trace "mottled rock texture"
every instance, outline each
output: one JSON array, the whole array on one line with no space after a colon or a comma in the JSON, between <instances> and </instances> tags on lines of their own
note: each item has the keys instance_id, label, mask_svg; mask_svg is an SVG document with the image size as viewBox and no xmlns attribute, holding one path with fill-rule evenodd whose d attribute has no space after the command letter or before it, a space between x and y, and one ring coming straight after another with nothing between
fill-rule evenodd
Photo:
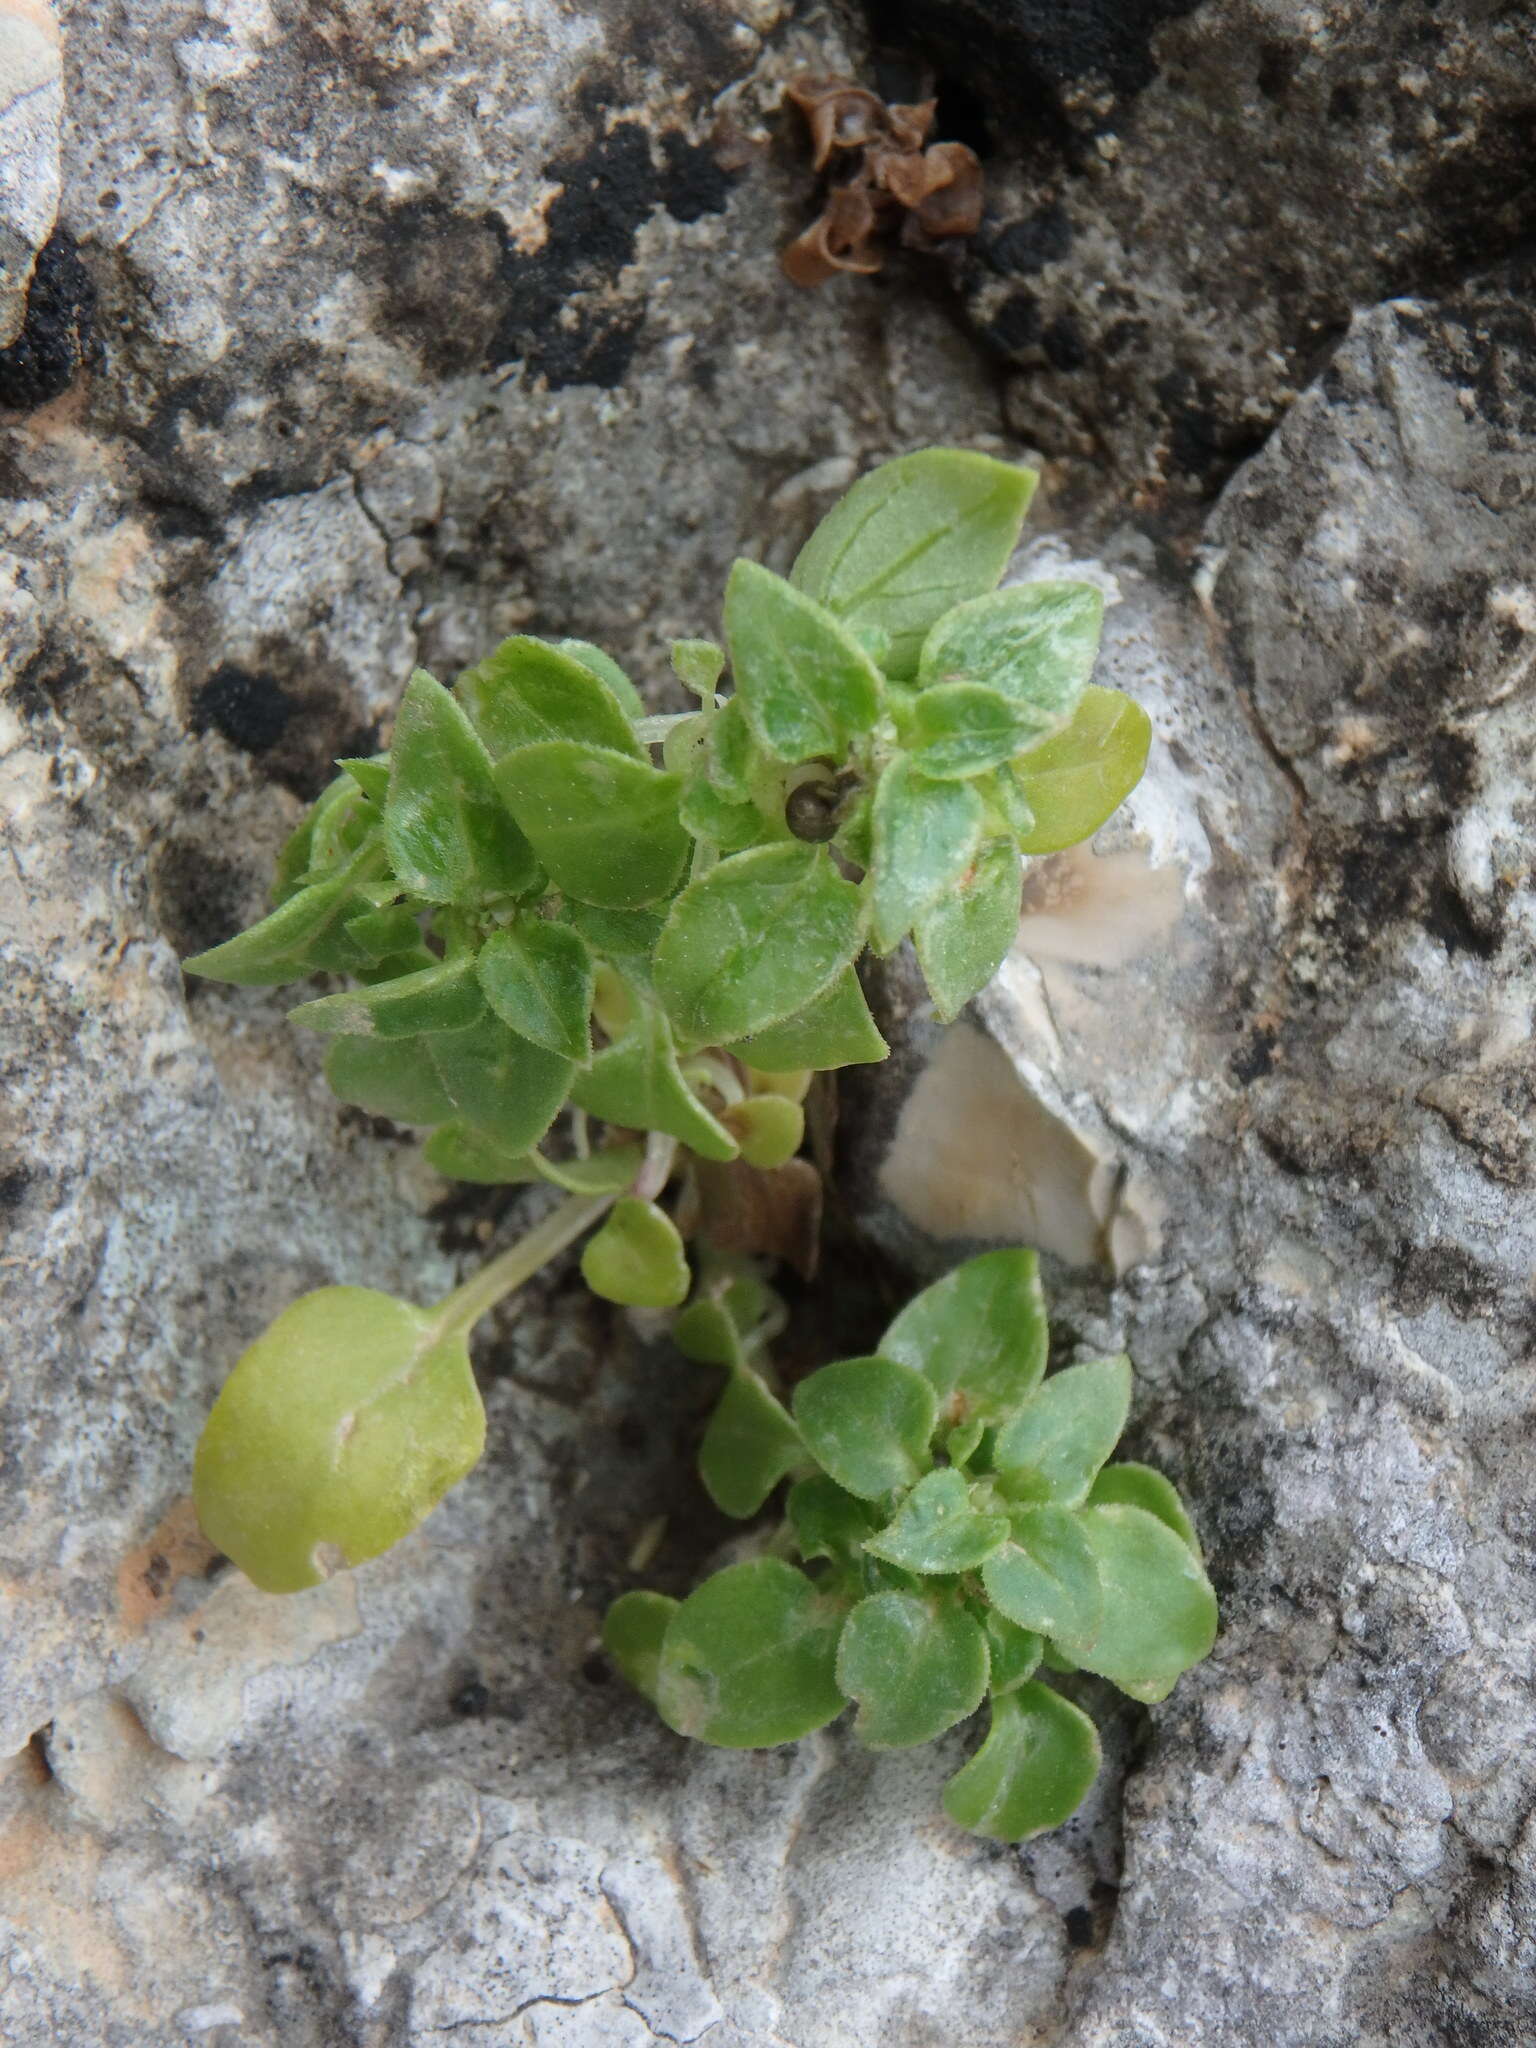
<instances>
[{"instance_id":1,"label":"mottled rock texture","mask_svg":"<svg viewBox=\"0 0 1536 2048\"><path fill-rule=\"evenodd\" d=\"M1530 26L1521 9L923 3L879 13L898 60L938 59L950 131L987 148L994 210L973 256L797 296L773 262L811 200L784 79L865 62L862 19L758 2L145 0L67 7L63 223L97 292L96 349L68 390L0 428L0 815L4 815L0 1592L1 2033L19 2046L646 2048L919 2048L952 2041L1070 2048L1516 2048L1536 2032L1532 1368L1536 384L1531 278L1496 265L1519 231ZM709 1383L558 1273L481 1346L492 1446L484 1467L393 1557L281 1604L209 1561L183 1504L192 1442L228 1361L294 1291L340 1277L431 1295L519 1212L437 1182L404 1136L334 1106L277 999L183 983L175 961L257 909L272 851L335 755L369 743L414 660L447 675L506 629L586 634L657 680L669 635L710 629L726 564L743 547L781 564L825 503L867 461L937 438L1023 454L1031 437L1054 458L1020 572L1092 574L1112 596L1103 673L1147 702L1159 736L1147 782L1099 854L1035 870L1019 952L949 1041L887 974L899 1056L845 1102L846 1184L877 1260L837 1239L824 1348L861 1349L888 1289L1031 1217L1049 1250L1060 1349L1128 1343L1140 1367L1132 1438L1193 1500L1226 1612L1216 1656L1151 1715L1096 1691L1110 1759L1090 1809L1057 1836L1008 1852L950 1830L935 1795L965 1743L876 1760L833 1733L763 1757L686 1750L607 1674L594 1630L648 1521L671 1516L652 1576L677 1591L728 1535L687 1476Z\"/></svg>"}]
</instances>

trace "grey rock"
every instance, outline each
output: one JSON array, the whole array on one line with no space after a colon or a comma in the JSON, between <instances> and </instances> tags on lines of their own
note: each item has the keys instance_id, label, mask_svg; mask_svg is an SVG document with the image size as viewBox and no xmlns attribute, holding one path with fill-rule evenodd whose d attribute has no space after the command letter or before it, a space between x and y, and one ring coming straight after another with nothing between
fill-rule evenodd
<instances>
[{"instance_id":1,"label":"grey rock","mask_svg":"<svg viewBox=\"0 0 1536 2048\"><path fill-rule=\"evenodd\" d=\"M480 1470L395 1554L289 1601L267 1601L200 1547L184 1503L192 1443L228 1362L294 1292L345 1277L431 1298L527 1211L437 1182L407 1136L337 1108L277 998L184 984L175 961L256 911L273 851L338 752L373 743L414 660L448 676L506 629L580 633L612 648L663 701L665 640L709 629L735 552L784 563L819 511L871 460L933 439L1016 452L987 362L911 275L799 297L773 263L809 197L798 140L773 111L785 77L861 61L852 24L775 5L525 4L153 0L129 14L72 4L63 208L103 299L104 357L69 393L7 430L0 528L0 800L12 886L0 917L0 1284L5 1288L0 2031L18 2044L283 2048L477 2041L519 2048L912 2048L958 2040L1222 2048L1520 2042L1532 2033L1530 1201L1532 345L1527 290L1514 276L1375 306L1219 499L1190 565L1146 522L1073 529L1081 476L1057 467L1017 574L1091 573L1114 594L1103 672L1147 701L1160 738L1145 788L1090 861L1041 864L1018 953L957 1040L943 1041L895 964L896 1059L848 1092L841 1139L866 1240L820 1342L859 1349L882 1287L940 1267L1032 1201L1049 1255L1059 1350L1128 1344L1140 1368L1132 1448L1168 1468L1194 1502L1226 1613L1217 1655L1151 1715L1093 1686L1109 1760L1092 1800L1059 1835L1008 1852L950 1829L937 1799L968 1738L875 1758L835 1731L763 1756L686 1749L595 1658L598 1622L647 1523L670 1517L653 1580L681 1592L730 1536L687 1477L712 1385L556 1271L482 1335L491 1449ZM945 1220L957 1182L890 1155L955 1078L998 1106L997 1171ZM1220 2L1163 28L1110 91L1151 124L1171 44L1204 25L1223 64L1239 38ZM1137 260L1169 260L1194 173L1146 144ZM1194 318L1185 289L1147 293L1150 362L1183 360ZM1262 321L1232 383L1266 427L1298 370L1260 369ZM1146 473L1141 383L1126 387L1121 474ZM1361 261L1337 289L1374 297L1401 280ZM1086 418L1118 388L1104 363L1076 386ZM1260 269L1291 232L1290 213L1248 243ZM1490 56L1488 121L1515 104Z\"/></svg>"},{"instance_id":2,"label":"grey rock","mask_svg":"<svg viewBox=\"0 0 1536 2048\"><path fill-rule=\"evenodd\" d=\"M1324 8L1256 0L1091 0L1067 8L1044 0L883 0L868 10L877 34L912 23L944 77L960 73L984 98L990 209L963 282L977 324L1020 370L1010 389L1010 418L1021 434L1070 466L1086 500L1132 491L1151 502L1205 497L1256 447L1331 352L1357 307L1484 268L1529 234L1536 194L1523 137L1536 106L1536 26L1526 9L1447 8L1422 0L1381 8L1356 0Z\"/></svg>"}]
</instances>

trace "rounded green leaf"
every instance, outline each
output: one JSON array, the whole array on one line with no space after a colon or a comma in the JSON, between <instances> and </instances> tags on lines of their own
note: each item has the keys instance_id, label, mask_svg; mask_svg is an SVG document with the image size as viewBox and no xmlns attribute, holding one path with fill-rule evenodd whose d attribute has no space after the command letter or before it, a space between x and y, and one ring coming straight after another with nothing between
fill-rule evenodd
<instances>
[{"instance_id":1,"label":"rounded green leaf","mask_svg":"<svg viewBox=\"0 0 1536 2048\"><path fill-rule=\"evenodd\" d=\"M1093 1639L1104 1607L1095 1555L1078 1516L1060 1508L1045 1506L1020 1512L1012 1517L1012 1539L989 1557L981 1567L983 1584L989 1600L1009 1621L1046 1637L1067 1639L1075 1655L1077 1642Z\"/></svg>"},{"instance_id":2,"label":"rounded green leaf","mask_svg":"<svg viewBox=\"0 0 1536 2048\"><path fill-rule=\"evenodd\" d=\"M911 729L905 740L915 766L927 776L942 779L967 779L1007 761L1040 735L1040 721L1025 707L981 683L938 684L918 694L912 702Z\"/></svg>"},{"instance_id":3,"label":"rounded green leaf","mask_svg":"<svg viewBox=\"0 0 1536 2048\"><path fill-rule=\"evenodd\" d=\"M966 450L922 449L883 464L859 481L817 526L792 567L791 582L840 617L852 632L880 635L885 673L896 678L913 676L928 628L953 606L995 586L1013 550L1037 480L1035 473Z\"/></svg>"},{"instance_id":4,"label":"rounded green leaf","mask_svg":"<svg viewBox=\"0 0 1536 2048\"><path fill-rule=\"evenodd\" d=\"M623 672L598 650L583 643L566 642L556 646L528 636L515 636L502 643L489 657L459 675L454 692L495 760L513 750L551 740L571 740L643 759L644 751L633 735L631 721L643 708Z\"/></svg>"},{"instance_id":5,"label":"rounded green leaf","mask_svg":"<svg viewBox=\"0 0 1536 2048\"><path fill-rule=\"evenodd\" d=\"M525 1152L542 1137L567 1099L573 1068L569 1061L511 1031L500 1019L488 1013L467 1030L434 1033L425 1043L439 1078L459 1117L512 1153Z\"/></svg>"},{"instance_id":6,"label":"rounded green leaf","mask_svg":"<svg viewBox=\"0 0 1536 2048\"><path fill-rule=\"evenodd\" d=\"M554 740L519 748L496 763L495 784L555 886L581 900L603 908L634 909L668 896L680 878L691 844L677 816L682 780L617 751L570 740Z\"/></svg>"},{"instance_id":7,"label":"rounded green leaf","mask_svg":"<svg viewBox=\"0 0 1536 2048\"><path fill-rule=\"evenodd\" d=\"M579 936L570 927L530 915L522 916L485 939L476 963L480 987L486 1000L507 1025L522 1036L577 1063L585 1060L591 1052L590 1015L593 1001L595 971L592 956Z\"/></svg>"},{"instance_id":8,"label":"rounded green leaf","mask_svg":"<svg viewBox=\"0 0 1536 2048\"><path fill-rule=\"evenodd\" d=\"M805 1119L802 1108L780 1096L766 1094L750 1097L722 1112L721 1121L735 1139L748 1166L771 1172L796 1154L804 1137Z\"/></svg>"},{"instance_id":9,"label":"rounded green leaf","mask_svg":"<svg viewBox=\"0 0 1536 2048\"><path fill-rule=\"evenodd\" d=\"M989 1689L995 1696L1008 1693L1032 1678L1044 1656L1045 1640L1038 1633L1021 1628L992 1608L987 1608L984 1621L989 1653Z\"/></svg>"},{"instance_id":10,"label":"rounded green leaf","mask_svg":"<svg viewBox=\"0 0 1536 2048\"><path fill-rule=\"evenodd\" d=\"M946 1419L1003 1423L1034 1390L1044 1375L1048 1345L1048 1325L1036 1254L1032 1250L1002 1249L971 1258L915 1297L889 1327L881 1341L880 1353L921 1371L938 1392Z\"/></svg>"},{"instance_id":11,"label":"rounded green leaf","mask_svg":"<svg viewBox=\"0 0 1536 2048\"><path fill-rule=\"evenodd\" d=\"M342 1101L403 1124L434 1125L453 1117L453 1107L422 1040L341 1036L333 1039L326 1052L323 1071L333 1092Z\"/></svg>"},{"instance_id":12,"label":"rounded green leaf","mask_svg":"<svg viewBox=\"0 0 1536 2048\"><path fill-rule=\"evenodd\" d=\"M1177 1490L1163 1474L1143 1464L1128 1461L1105 1466L1095 1477L1087 1498L1090 1505L1129 1505L1141 1508L1163 1522L1200 1557L1202 1553L1197 1531Z\"/></svg>"},{"instance_id":13,"label":"rounded green leaf","mask_svg":"<svg viewBox=\"0 0 1536 2048\"><path fill-rule=\"evenodd\" d=\"M760 1073L783 1074L807 1070L827 1070L883 1060L890 1051L874 1023L854 969L851 965L840 972L821 995L783 1021L729 1044L726 1048Z\"/></svg>"},{"instance_id":14,"label":"rounded green leaf","mask_svg":"<svg viewBox=\"0 0 1536 2048\"><path fill-rule=\"evenodd\" d=\"M1112 1453L1128 1419L1132 1382L1130 1359L1123 1354L1066 1368L1051 1375L998 1434L993 1451L993 1467L999 1476L1000 1488L1010 1499L1075 1507L1086 1499L1095 1474Z\"/></svg>"},{"instance_id":15,"label":"rounded green leaf","mask_svg":"<svg viewBox=\"0 0 1536 2048\"><path fill-rule=\"evenodd\" d=\"M971 868L951 892L918 916L913 934L919 961L940 1018L950 1021L989 984L1007 956L1018 933L1021 910L1022 869L1015 845L1010 840L994 840L982 848Z\"/></svg>"},{"instance_id":16,"label":"rounded green leaf","mask_svg":"<svg viewBox=\"0 0 1536 2048\"><path fill-rule=\"evenodd\" d=\"M607 1122L632 1130L657 1131L673 1137L705 1158L726 1162L738 1157L737 1143L690 1089L681 1071L667 1020L654 1003L640 1003L624 1036L595 1057L589 1068L573 1077L572 1095L579 1108Z\"/></svg>"},{"instance_id":17,"label":"rounded green leaf","mask_svg":"<svg viewBox=\"0 0 1536 2048\"><path fill-rule=\"evenodd\" d=\"M964 1476L951 1466L925 1474L905 1497L891 1523L865 1546L871 1553L903 1569L921 1574L955 1574L975 1568L1010 1538L1010 1523L1005 1516L975 1511Z\"/></svg>"},{"instance_id":18,"label":"rounded green leaf","mask_svg":"<svg viewBox=\"0 0 1536 2048\"><path fill-rule=\"evenodd\" d=\"M263 1590L283 1593L319 1583L327 1574L332 1553L349 1566L379 1554L417 1526L447 1490L471 1469L484 1449L484 1417L463 1337L440 1337L433 1316L382 1292L356 1287L327 1287L299 1298L242 1356L214 1405L196 1451L193 1486L198 1515L206 1535Z\"/></svg>"},{"instance_id":19,"label":"rounded green leaf","mask_svg":"<svg viewBox=\"0 0 1536 2048\"><path fill-rule=\"evenodd\" d=\"M647 1699L655 1700L664 1635L680 1604L676 1599L652 1591L637 1590L624 1593L610 1605L604 1618L602 1638L604 1648L626 1680Z\"/></svg>"},{"instance_id":20,"label":"rounded green leaf","mask_svg":"<svg viewBox=\"0 0 1536 2048\"><path fill-rule=\"evenodd\" d=\"M1064 725L1072 716L1089 681L1098 648L1103 616L1103 593L1087 582L1032 582L979 597L957 607L938 622L924 644L918 680L920 688L964 682L984 685L1011 700L1042 735Z\"/></svg>"},{"instance_id":21,"label":"rounded green leaf","mask_svg":"<svg viewBox=\"0 0 1536 2048\"><path fill-rule=\"evenodd\" d=\"M737 695L756 738L782 762L795 763L825 754L840 760L849 740L872 729L880 713L881 675L860 643L812 598L760 565L743 559L734 562L727 584L724 617Z\"/></svg>"},{"instance_id":22,"label":"rounded green leaf","mask_svg":"<svg viewBox=\"0 0 1536 2048\"><path fill-rule=\"evenodd\" d=\"M671 1219L653 1202L626 1196L617 1202L602 1226L587 1243L581 1257L581 1271L589 1288L601 1297L626 1306L657 1308L677 1307L687 1296L691 1278L682 1239Z\"/></svg>"},{"instance_id":23,"label":"rounded green leaf","mask_svg":"<svg viewBox=\"0 0 1536 2048\"><path fill-rule=\"evenodd\" d=\"M914 1746L933 1739L977 1709L987 1688L988 1658L983 1628L953 1599L890 1590L859 1601L847 1618L838 1647L837 1681L843 1692L859 1703L853 1731L867 1748L886 1749Z\"/></svg>"},{"instance_id":24,"label":"rounded green leaf","mask_svg":"<svg viewBox=\"0 0 1536 2048\"><path fill-rule=\"evenodd\" d=\"M1043 855L1069 847L1092 836L1136 786L1145 770L1151 739L1151 723L1144 709L1121 692L1091 686L1085 692L1068 726L1019 757L1011 768L1021 795L1032 813L1033 824L1018 842L1025 855Z\"/></svg>"},{"instance_id":25,"label":"rounded green leaf","mask_svg":"<svg viewBox=\"0 0 1536 2048\"><path fill-rule=\"evenodd\" d=\"M636 686L618 663L604 651L590 643L573 639L563 639L555 643L556 650L578 662L604 683L628 719L637 720L646 715L646 707ZM572 734L577 737L597 737L597 734Z\"/></svg>"},{"instance_id":26,"label":"rounded green leaf","mask_svg":"<svg viewBox=\"0 0 1536 2048\"><path fill-rule=\"evenodd\" d=\"M1094 1782L1102 1758L1097 1731L1083 1711L1037 1680L992 1701L990 1733L974 1757L948 1782L943 1803L950 1818L976 1834L1007 1842L1017 1842L1061 1824L1077 1809Z\"/></svg>"},{"instance_id":27,"label":"rounded green leaf","mask_svg":"<svg viewBox=\"0 0 1536 2048\"><path fill-rule=\"evenodd\" d=\"M394 874L403 886L431 902L475 903L528 890L536 879L534 859L527 842L498 797L487 750L457 701L425 671L417 670L406 688L396 722L390 753L390 782L384 817L384 836Z\"/></svg>"},{"instance_id":28,"label":"rounded green leaf","mask_svg":"<svg viewBox=\"0 0 1536 2048\"><path fill-rule=\"evenodd\" d=\"M836 1654L845 1612L844 1604L820 1592L808 1577L780 1559L761 1558L718 1571L686 1599L670 1621L663 1642L655 1699L662 1718L677 1732L721 1747L766 1748L797 1739L834 1719L846 1703L836 1681Z\"/></svg>"},{"instance_id":29,"label":"rounded green leaf","mask_svg":"<svg viewBox=\"0 0 1536 2048\"><path fill-rule=\"evenodd\" d=\"M929 1382L918 1372L891 1359L878 1356L830 1363L800 1383L793 1397L793 1413L813 1458L840 1487L864 1499L875 1499L915 1483L930 1463L928 1447L936 1419L937 1399Z\"/></svg>"},{"instance_id":30,"label":"rounded green leaf","mask_svg":"<svg viewBox=\"0 0 1536 2048\"><path fill-rule=\"evenodd\" d=\"M465 1123L449 1121L431 1133L424 1149L426 1162L445 1177L483 1185L531 1184L542 1179L531 1151L507 1149Z\"/></svg>"},{"instance_id":31,"label":"rounded green leaf","mask_svg":"<svg viewBox=\"0 0 1536 2048\"><path fill-rule=\"evenodd\" d=\"M371 986L342 992L299 1005L288 1013L290 1021L313 1029L359 1037L410 1038L461 1030L474 1024L485 1010L472 956L466 955Z\"/></svg>"},{"instance_id":32,"label":"rounded green leaf","mask_svg":"<svg viewBox=\"0 0 1536 2048\"><path fill-rule=\"evenodd\" d=\"M786 1515L801 1557L808 1562L824 1558L844 1567L857 1566L865 1540L879 1528L878 1516L867 1503L850 1494L825 1475L819 1472L796 1482L787 1493Z\"/></svg>"},{"instance_id":33,"label":"rounded green leaf","mask_svg":"<svg viewBox=\"0 0 1536 2048\"><path fill-rule=\"evenodd\" d=\"M706 1430L699 1452L699 1474L712 1500L725 1514L744 1519L756 1514L779 1481L806 1457L803 1442L792 1420L755 1372L745 1365L736 1366Z\"/></svg>"},{"instance_id":34,"label":"rounded green leaf","mask_svg":"<svg viewBox=\"0 0 1536 2048\"><path fill-rule=\"evenodd\" d=\"M1214 1643L1218 1621L1216 1598L1200 1563L1185 1541L1162 1521L1140 1507L1119 1504L1085 1507L1076 1516L1090 1551L1102 1590L1102 1611L1096 1628L1051 1630L1081 1667L1107 1678L1138 1700L1153 1702L1166 1697L1182 1672L1206 1656Z\"/></svg>"},{"instance_id":35,"label":"rounded green leaf","mask_svg":"<svg viewBox=\"0 0 1536 2048\"><path fill-rule=\"evenodd\" d=\"M782 1022L814 1001L853 959L862 938L862 906L858 890L840 877L825 851L797 843L752 849L722 861L678 896L657 945L653 965L655 984L678 1036L687 1045L733 1042Z\"/></svg>"},{"instance_id":36,"label":"rounded green leaf","mask_svg":"<svg viewBox=\"0 0 1536 2048\"><path fill-rule=\"evenodd\" d=\"M984 823L984 804L978 792L968 783L934 780L922 774L908 757L899 757L885 770L875 793L872 821L872 945L883 955L895 950L916 919L936 900L959 885L977 854Z\"/></svg>"},{"instance_id":37,"label":"rounded green leaf","mask_svg":"<svg viewBox=\"0 0 1536 2048\"><path fill-rule=\"evenodd\" d=\"M711 699L725 667L725 651L715 643L699 639L685 639L672 642L670 659L674 672L687 688L702 698Z\"/></svg>"}]
</instances>

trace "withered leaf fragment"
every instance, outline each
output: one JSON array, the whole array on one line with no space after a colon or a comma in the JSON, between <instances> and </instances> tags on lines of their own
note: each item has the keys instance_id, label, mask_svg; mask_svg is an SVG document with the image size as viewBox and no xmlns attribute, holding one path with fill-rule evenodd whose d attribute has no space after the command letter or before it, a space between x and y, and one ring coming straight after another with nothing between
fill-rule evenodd
<instances>
[{"instance_id":1,"label":"withered leaf fragment","mask_svg":"<svg viewBox=\"0 0 1536 2048\"><path fill-rule=\"evenodd\" d=\"M984 175L975 153L961 142L926 143L934 122L935 102L889 105L848 79L804 77L789 86L788 96L806 117L812 140L814 169L833 173L821 215L781 255L781 265L793 282L811 288L842 272L872 274L881 268L885 255L876 237L899 221L903 245L927 250L943 239L974 234L981 220Z\"/></svg>"}]
</instances>

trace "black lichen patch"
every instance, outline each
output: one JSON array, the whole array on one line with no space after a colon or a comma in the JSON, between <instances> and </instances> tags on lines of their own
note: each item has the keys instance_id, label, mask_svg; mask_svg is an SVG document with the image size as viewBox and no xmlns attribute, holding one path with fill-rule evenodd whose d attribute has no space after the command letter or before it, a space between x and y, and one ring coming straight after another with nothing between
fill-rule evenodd
<instances>
[{"instance_id":1,"label":"black lichen patch","mask_svg":"<svg viewBox=\"0 0 1536 2048\"><path fill-rule=\"evenodd\" d=\"M616 302L609 296L623 269L634 259L638 231L660 205L686 223L725 208L733 180L703 148L674 133L663 138L659 163L648 130L638 121L621 121L581 154L547 163L543 175L563 188L547 208L544 246L527 255L505 241L499 258L503 312L486 353L489 365L520 361L555 388L579 383L611 388L623 380L644 322L644 307Z\"/></svg>"},{"instance_id":2,"label":"black lichen patch","mask_svg":"<svg viewBox=\"0 0 1536 2048\"><path fill-rule=\"evenodd\" d=\"M296 707L294 700L275 677L226 662L213 672L197 691L192 704L192 728L199 733L216 728L228 741L249 753L263 753L281 741Z\"/></svg>"},{"instance_id":3,"label":"black lichen patch","mask_svg":"<svg viewBox=\"0 0 1536 2048\"><path fill-rule=\"evenodd\" d=\"M32 1169L21 1164L0 1168L0 1214L15 1210L21 1206L28 1190L36 1177Z\"/></svg>"},{"instance_id":4,"label":"black lichen patch","mask_svg":"<svg viewBox=\"0 0 1536 2048\"><path fill-rule=\"evenodd\" d=\"M1438 1303L1444 1304L1461 1321L1486 1319L1499 1304L1500 1290L1497 1275L1462 1247L1446 1243L1418 1247L1405 1243L1398 1249L1394 1271L1398 1305L1403 1316L1416 1317Z\"/></svg>"},{"instance_id":5,"label":"black lichen patch","mask_svg":"<svg viewBox=\"0 0 1536 2048\"><path fill-rule=\"evenodd\" d=\"M96 288L67 229L57 228L37 256L22 329L12 345L0 351L0 409L28 412L57 398L67 389L92 355Z\"/></svg>"},{"instance_id":6,"label":"black lichen patch","mask_svg":"<svg viewBox=\"0 0 1536 2048\"><path fill-rule=\"evenodd\" d=\"M188 840L173 840L161 849L151 874L151 896L159 927L179 958L186 958L220 943L261 915L259 908L253 912L251 873L212 855L205 844Z\"/></svg>"},{"instance_id":7,"label":"black lichen patch","mask_svg":"<svg viewBox=\"0 0 1536 2048\"><path fill-rule=\"evenodd\" d=\"M1070 220L1064 208L1057 202L1051 202L1022 219L1014 221L1001 228L983 248L982 254L990 266L1005 276L1028 276L1064 259L1071 250L1073 235Z\"/></svg>"},{"instance_id":8,"label":"black lichen patch","mask_svg":"<svg viewBox=\"0 0 1536 2048\"><path fill-rule=\"evenodd\" d=\"M85 664L76 657L61 653L52 646L44 645L21 668L12 687L11 699L22 716L31 722L62 711L67 699L88 673Z\"/></svg>"},{"instance_id":9,"label":"black lichen patch","mask_svg":"<svg viewBox=\"0 0 1536 2048\"><path fill-rule=\"evenodd\" d=\"M502 241L498 219L461 216L440 202L427 200L392 208L382 218L378 261L384 314L391 330L417 351L429 373L442 377L472 372L484 362L495 336L503 302L501 283Z\"/></svg>"},{"instance_id":10,"label":"black lichen patch","mask_svg":"<svg viewBox=\"0 0 1536 2048\"><path fill-rule=\"evenodd\" d=\"M1152 41L1162 24L1194 11L1196 0L1005 0L886 0L864 0L873 31L883 39L933 51L947 67L977 81L983 92L994 92L1000 78L1008 80L1010 108L1022 119L1049 109L1060 122L1066 114L1063 102L1084 87L1102 86L1121 99L1140 93L1158 74Z\"/></svg>"}]
</instances>

